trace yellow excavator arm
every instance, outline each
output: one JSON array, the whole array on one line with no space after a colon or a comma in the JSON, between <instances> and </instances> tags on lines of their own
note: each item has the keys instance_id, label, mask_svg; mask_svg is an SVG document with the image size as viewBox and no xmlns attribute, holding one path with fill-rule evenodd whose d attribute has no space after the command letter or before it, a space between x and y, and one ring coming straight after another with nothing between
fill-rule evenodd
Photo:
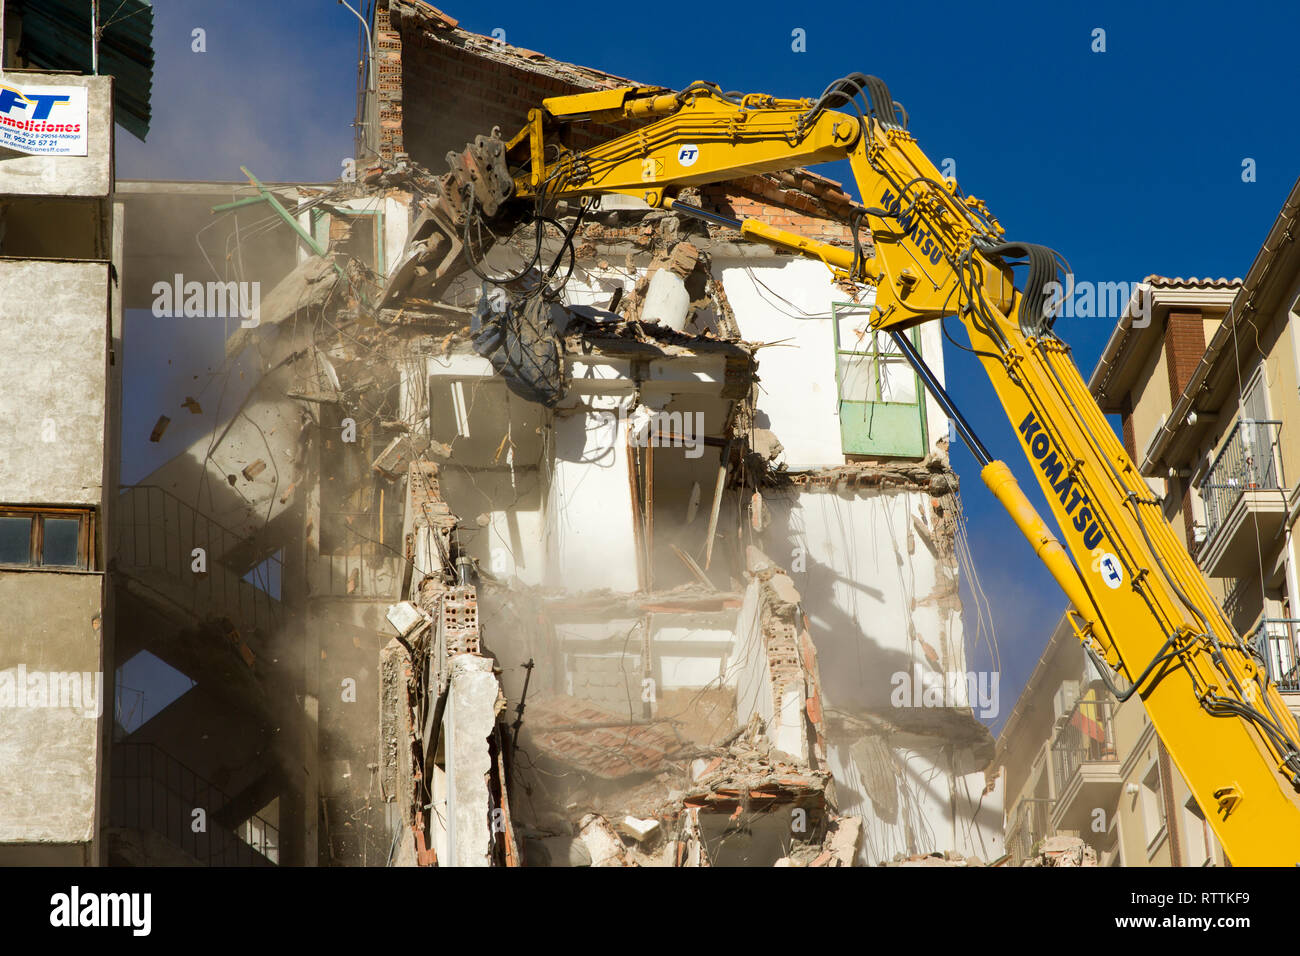
<instances>
[{"instance_id":1,"label":"yellow excavator arm","mask_svg":"<svg viewBox=\"0 0 1300 956\"><path fill-rule=\"evenodd\" d=\"M1161 501L1152 494L1091 396L1066 344L1050 329L1057 258L1043 247L1009 242L984 205L939 173L907 130L905 114L880 80L855 73L830 85L817 101L733 94L701 81L679 92L637 86L546 99L513 138L481 137L462 154L455 154L434 216L453 247L468 246L471 222L543 214L557 201L617 193L739 229L745 237L823 261L845 287L875 287L872 329L892 334L983 465L982 477L1065 592L1078 637L1122 700L1135 692L1234 865L1297 865L1300 855L1300 731L1258 657L1231 627L1198 568L1163 517ZM817 242L754 220L730 220L674 198L680 188L848 158L863 201L851 218L854 249ZM1061 543L1029 501L1004 462L992 460L901 330L943 316L959 316L1017 435L1064 538ZM632 125L630 131L582 150L566 145L587 121ZM1029 266L1021 288L1015 286L1012 263ZM870 231L871 254L855 239L864 228Z\"/></svg>"}]
</instances>

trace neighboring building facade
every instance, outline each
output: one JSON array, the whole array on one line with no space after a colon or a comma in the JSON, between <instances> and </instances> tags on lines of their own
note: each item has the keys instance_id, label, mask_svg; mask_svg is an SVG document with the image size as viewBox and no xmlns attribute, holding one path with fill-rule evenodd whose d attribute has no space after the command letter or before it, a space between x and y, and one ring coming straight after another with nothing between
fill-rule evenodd
<instances>
[{"instance_id":1,"label":"neighboring building facade","mask_svg":"<svg viewBox=\"0 0 1300 956\"><path fill-rule=\"evenodd\" d=\"M1295 650L1300 607L1294 534L1300 506L1300 451L1288 436L1287 423L1300 420L1300 333L1295 323L1300 292L1300 254L1293 239L1300 214L1300 183L1293 189L1244 280L1148 277L1128 304L1088 383L1103 411L1119 415L1123 443L1207 579L1233 626L1252 642L1292 712L1300 712L1300 677ZM998 740L999 763L1007 774L1007 839L1013 858L1028 857L1036 840L1062 832L1078 835L1094 846L1103 865L1221 865L1228 862L1135 696L1122 704L1108 694L1063 619Z\"/></svg>"},{"instance_id":2,"label":"neighboring building facade","mask_svg":"<svg viewBox=\"0 0 1300 956\"><path fill-rule=\"evenodd\" d=\"M1225 864L1223 852L1186 784L1161 744L1137 694L1122 702L1109 692L1076 638L1067 618L1062 617L998 739L996 764L1004 776L1006 799L1006 844L1010 865L1022 865L1046 838L1063 835L1081 838L1095 850L1099 866L1204 866Z\"/></svg>"},{"instance_id":3,"label":"neighboring building facade","mask_svg":"<svg viewBox=\"0 0 1300 956\"><path fill-rule=\"evenodd\" d=\"M1300 420L1300 331L1294 327L1300 283L1300 256L1291 237L1300 203L1300 191L1294 188L1243 282L1152 279L1149 283L1155 307L1150 328L1138 329L1126 313L1107 346L1089 385L1105 411L1121 414L1125 444L1155 493L1165 498L1167 517L1181 534L1237 631L1253 640L1293 712L1300 708L1300 676L1296 660L1296 638L1300 615L1300 588L1294 532L1300 504L1295 476L1300 473L1300 451L1288 437L1287 423Z\"/></svg>"},{"instance_id":4,"label":"neighboring building facade","mask_svg":"<svg viewBox=\"0 0 1300 956\"><path fill-rule=\"evenodd\" d=\"M113 457L120 389L121 319L117 274L121 263L121 212L113 201L114 78L35 71L27 53L48 30L25 39L18 12L0 10L4 26L1 121L10 132L19 120L80 127L85 140L62 155L39 154L48 144L34 137L23 144L33 153L0 149L0 426L0 664L0 865L96 865L104 859L100 837L107 780L105 765L112 721L112 613L108 577L108 534L116 475Z\"/></svg>"}]
</instances>

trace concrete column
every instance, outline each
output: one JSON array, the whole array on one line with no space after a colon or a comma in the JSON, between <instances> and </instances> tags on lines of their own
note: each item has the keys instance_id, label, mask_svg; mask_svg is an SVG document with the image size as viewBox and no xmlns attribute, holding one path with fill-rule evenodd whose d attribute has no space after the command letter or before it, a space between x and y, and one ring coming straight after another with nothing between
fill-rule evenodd
<instances>
[{"instance_id":1,"label":"concrete column","mask_svg":"<svg viewBox=\"0 0 1300 956\"><path fill-rule=\"evenodd\" d=\"M483 867L492 865L492 839L488 777L491 767L489 740L495 724L495 706L500 686L492 672L492 660L467 654L451 659L449 693L444 716L444 728L447 782L448 858L446 865Z\"/></svg>"}]
</instances>

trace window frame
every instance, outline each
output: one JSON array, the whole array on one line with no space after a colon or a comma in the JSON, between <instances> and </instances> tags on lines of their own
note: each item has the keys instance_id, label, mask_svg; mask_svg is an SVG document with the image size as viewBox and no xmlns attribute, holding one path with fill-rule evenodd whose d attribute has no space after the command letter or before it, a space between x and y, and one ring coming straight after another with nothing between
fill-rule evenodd
<instances>
[{"instance_id":1,"label":"window frame","mask_svg":"<svg viewBox=\"0 0 1300 956\"><path fill-rule=\"evenodd\" d=\"M1154 759L1148 764L1140 780L1142 813L1149 857L1166 834L1168 823L1163 789L1164 783L1159 761Z\"/></svg>"},{"instance_id":2,"label":"window frame","mask_svg":"<svg viewBox=\"0 0 1300 956\"><path fill-rule=\"evenodd\" d=\"M381 205L372 209L358 209L342 205L325 208L313 207L309 212L310 226L309 231L315 241L328 250L331 244L329 225L331 218L335 216L350 219L370 218L372 231L372 251L375 259L374 271L382 276L386 270L386 260L384 240L385 220L385 210Z\"/></svg>"},{"instance_id":3,"label":"window frame","mask_svg":"<svg viewBox=\"0 0 1300 956\"><path fill-rule=\"evenodd\" d=\"M93 509L79 508L47 507L0 505L0 517L17 517L30 519L28 561L24 563L12 563L0 561L0 570L31 570L94 571L95 513ZM72 565L56 564L44 565L44 523L46 518L75 518L79 520L77 551L77 563Z\"/></svg>"},{"instance_id":4,"label":"window frame","mask_svg":"<svg viewBox=\"0 0 1300 956\"><path fill-rule=\"evenodd\" d=\"M883 353L875 336L887 333L871 331L867 348L846 348L841 339L840 322L857 312L861 312L864 322L871 310L859 303L833 302L831 310L834 368L836 387L836 410L840 423L842 452L847 455L910 458L921 459L929 452L929 432L927 394L920 376L901 353L893 360L890 353ZM844 414L846 408L866 409L870 407L879 408L889 418L902 414L910 415L914 409L918 428L915 442L909 441L906 448L889 445L887 439L881 438L882 447L862 449L856 437L850 436L850 427ZM870 379L877 397L874 401L846 398L844 392L844 376L841 369L842 359L862 358L871 363ZM884 368L889 365L902 365L912 377L914 398L910 401L891 400L884 396ZM920 330L914 327L905 332L914 347L920 350Z\"/></svg>"},{"instance_id":5,"label":"window frame","mask_svg":"<svg viewBox=\"0 0 1300 956\"><path fill-rule=\"evenodd\" d=\"M1213 836L1207 820L1194 796L1190 794L1182 808L1182 821L1186 837L1187 858L1192 865L1200 867L1214 866Z\"/></svg>"}]
</instances>

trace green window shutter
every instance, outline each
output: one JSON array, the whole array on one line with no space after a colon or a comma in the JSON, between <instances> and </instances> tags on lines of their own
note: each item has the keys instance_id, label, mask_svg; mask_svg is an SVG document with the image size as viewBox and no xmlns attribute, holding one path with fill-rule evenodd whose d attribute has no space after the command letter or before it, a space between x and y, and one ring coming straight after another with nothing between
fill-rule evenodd
<instances>
[{"instance_id":1,"label":"green window shutter","mask_svg":"<svg viewBox=\"0 0 1300 956\"><path fill-rule=\"evenodd\" d=\"M853 303L837 303L832 306L838 405L843 453L854 455L920 458L926 454L927 440L923 386L915 372L887 333L871 331L868 322L869 310ZM919 332L914 328L907 333L919 349Z\"/></svg>"}]
</instances>

